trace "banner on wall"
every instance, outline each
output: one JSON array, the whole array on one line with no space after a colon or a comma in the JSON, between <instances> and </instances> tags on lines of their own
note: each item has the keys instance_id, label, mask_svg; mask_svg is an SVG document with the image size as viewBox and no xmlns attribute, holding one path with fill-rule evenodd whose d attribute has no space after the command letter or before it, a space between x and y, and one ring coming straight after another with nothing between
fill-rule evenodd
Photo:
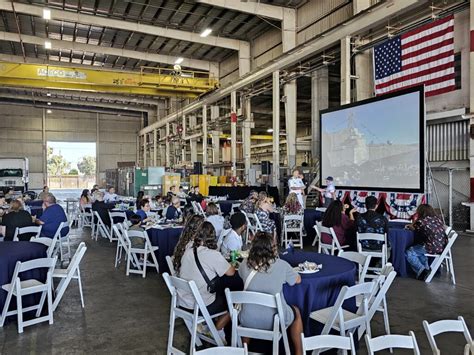
<instances>
[{"instance_id":1,"label":"banner on wall","mask_svg":"<svg viewBox=\"0 0 474 355\"><path fill-rule=\"evenodd\" d=\"M415 194L390 192L383 192L344 190L336 190L336 198L342 201L348 199L351 201L351 205L356 208L359 213L363 213L366 212L365 203L366 196L375 196L377 199L379 204L383 201L386 212L394 218L405 219L411 219L414 215L418 206L426 201L425 199L425 195L420 193Z\"/></svg>"}]
</instances>

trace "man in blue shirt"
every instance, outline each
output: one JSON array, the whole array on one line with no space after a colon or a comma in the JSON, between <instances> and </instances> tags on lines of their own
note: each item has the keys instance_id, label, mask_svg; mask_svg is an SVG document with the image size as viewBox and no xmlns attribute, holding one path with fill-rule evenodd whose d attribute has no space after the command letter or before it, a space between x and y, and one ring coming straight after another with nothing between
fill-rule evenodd
<instances>
[{"instance_id":1,"label":"man in blue shirt","mask_svg":"<svg viewBox=\"0 0 474 355\"><path fill-rule=\"evenodd\" d=\"M53 238L61 222L67 222L67 217L63 209L60 205L56 203L56 199L51 193L47 193L43 199L43 213L41 217L35 221L42 226L41 233L41 237ZM61 233L61 237L65 236L68 232L68 229L64 229Z\"/></svg>"}]
</instances>

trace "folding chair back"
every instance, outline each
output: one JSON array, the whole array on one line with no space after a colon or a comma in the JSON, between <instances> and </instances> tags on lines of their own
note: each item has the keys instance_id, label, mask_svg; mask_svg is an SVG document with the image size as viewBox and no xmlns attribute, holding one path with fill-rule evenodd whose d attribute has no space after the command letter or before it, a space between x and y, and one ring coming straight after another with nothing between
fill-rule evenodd
<instances>
[{"instance_id":1,"label":"folding chair back","mask_svg":"<svg viewBox=\"0 0 474 355\"><path fill-rule=\"evenodd\" d=\"M230 215L233 215L235 213L240 212L240 208L241 204L239 203L233 203L231 206L231 210ZM234 210L237 209L237 211Z\"/></svg>"},{"instance_id":2,"label":"folding chair back","mask_svg":"<svg viewBox=\"0 0 474 355\"><path fill-rule=\"evenodd\" d=\"M117 240L118 236L115 235L113 230L113 226L116 224L120 224L127 220L127 216L125 212L121 211L109 211L109 215L111 223L110 232L110 234L112 238L112 240Z\"/></svg>"},{"instance_id":3,"label":"folding chair back","mask_svg":"<svg viewBox=\"0 0 474 355\"><path fill-rule=\"evenodd\" d=\"M117 268L121 261L122 257L122 254L124 251L125 257L128 255L128 243L125 238L124 233L125 235L125 230L122 223L119 223L117 224L112 225L112 229L113 233L117 236L117 246L115 260L115 267Z\"/></svg>"},{"instance_id":4,"label":"folding chair back","mask_svg":"<svg viewBox=\"0 0 474 355\"><path fill-rule=\"evenodd\" d=\"M196 201L192 201L191 203L193 207L195 213L204 216L202 217L206 217L206 215L203 209L202 208L201 204Z\"/></svg>"},{"instance_id":5,"label":"folding chair back","mask_svg":"<svg viewBox=\"0 0 474 355\"><path fill-rule=\"evenodd\" d=\"M182 318L191 336L190 347L189 354L193 351L195 346L201 346L201 339L219 346L223 346L223 343L212 320L212 319L225 313L226 312L210 316L194 281L187 281L177 277L171 276L167 273L163 273L162 275L171 295L171 302L169 328L167 351L168 354L185 353L181 351L173 346L175 322L177 318ZM181 308L178 304L178 291L189 294L190 293L194 296L195 301L194 309L192 311ZM208 337L205 335L197 333L197 324L204 323L208 326L213 338Z\"/></svg>"},{"instance_id":6,"label":"folding chair back","mask_svg":"<svg viewBox=\"0 0 474 355\"><path fill-rule=\"evenodd\" d=\"M78 247L68 266L66 270L63 269L55 270L52 277L57 277L62 278L58 285L55 291L56 295L53 305L53 311L56 309L64 294L64 293L73 277L78 280L82 307L84 308L84 303L82 290L82 286L79 267L87 248L84 242L81 242Z\"/></svg>"},{"instance_id":7,"label":"folding chair back","mask_svg":"<svg viewBox=\"0 0 474 355\"><path fill-rule=\"evenodd\" d=\"M42 244L48 247L47 252L47 257L50 258L57 254L57 246L59 243L59 234L57 233L56 232L53 238L44 237L40 237L38 238L32 237L29 242L33 242Z\"/></svg>"},{"instance_id":8,"label":"folding chair back","mask_svg":"<svg viewBox=\"0 0 474 355\"><path fill-rule=\"evenodd\" d=\"M149 239L146 231L134 230L126 229L124 235L128 246L127 255L127 265L126 274L127 276L131 273L141 274L144 279L146 276L146 271L148 266L152 266L156 268L158 274L159 272L159 268L155 253L158 247L153 247ZM131 238L138 238L143 239L144 244L142 248L132 246L132 242ZM153 262L148 262L148 256L151 256ZM132 263L137 268L135 269L130 267ZM143 258L139 258L136 256L143 256Z\"/></svg>"},{"instance_id":9,"label":"folding chair back","mask_svg":"<svg viewBox=\"0 0 474 355\"><path fill-rule=\"evenodd\" d=\"M303 215L285 215L283 219L283 228L284 238L282 238L282 244L285 243L285 247L289 247L288 246L289 241L296 241L295 246L299 246L302 250L303 246ZM296 233L298 238L299 239L289 238L288 233Z\"/></svg>"},{"instance_id":10,"label":"folding chair back","mask_svg":"<svg viewBox=\"0 0 474 355\"><path fill-rule=\"evenodd\" d=\"M23 228L18 227L15 229L15 233L13 239L13 241L19 241L19 237L25 234L30 234L30 239L31 239L31 237L38 238L40 237L42 227L41 225L39 226L35 226L21 227ZM31 235L31 234L35 234L33 235Z\"/></svg>"},{"instance_id":11,"label":"folding chair back","mask_svg":"<svg viewBox=\"0 0 474 355\"><path fill-rule=\"evenodd\" d=\"M335 232L332 227L326 227L322 226L322 222L317 221L315 227L316 232L319 240L318 251L319 253L324 252L324 253L334 255L336 250L339 252L343 251L343 248L347 248L347 245L341 246L338 240ZM324 243L322 240L322 234L324 233L328 235L332 238L331 244Z\"/></svg>"},{"instance_id":12,"label":"folding chair back","mask_svg":"<svg viewBox=\"0 0 474 355\"><path fill-rule=\"evenodd\" d=\"M198 351L193 352L193 354L198 355L220 355L224 354L229 355L247 355L248 353L247 346L248 345L244 344L244 348L230 347L217 347L209 348L204 350Z\"/></svg>"},{"instance_id":13,"label":"folding chair back","mask_svg":"<svg viewBox=\"0 0 474 355\"><path fill-rule=\"evenodd\" d=\"M170 271L171 276L176 276L176 274L173 263L173 257L169 255L165 256L165 257L168 267Z\"/></svg>"},{"instance_id":14,"label":"folding chair back","mask_svg":"<svg viewBox=\"0 0 474 355\"><path fill-rule=\"evenodd\" d=\"M97 211L93 211L94 215L96 219L95 232L95 240L97 241L99 234L104 238L106 238L110 240L111 243L112 241L112 236L110 235L110 231L101 218Z\"/></svg>"},{"instance_id":15,"label":"folding chair back","mask_svg":"<svg viewBox=\"0 0 474 355\"><path fill-rule=\"evenodd\" d=\"M358 252L363 254L372 256L372 258L381 258L381 264L384 265L387 263L388 259L387 238L386 234L370 233L361 233L357 232L357 246ZM362 241L374 241L383 243L380 250L364 249L362 245ZM381 269L377 267L369 267L369 271L381 272ZM367 277L370 278L375 278L378 276L375 274L368 274Z\"/></svg>"},{"instance_id":16,"label":"folding chair back","mask_svg":"<svg viewBox=\"0 0 474 355\"><path fill-rule=\"evenodd\" d=\"M273 354L278 354L279 348L279 341L282 337L286 354L290 354L290 351L285 324L284 314L281 301L280 294L273 295L255 292L245 291L231 291L227 288L225 292L229 310L231 310L232 326L232 346L242 346L241 338L245 337L272 341L273 346L272 351ZM266 330L246 327L240 324L239 319L240 307L238 310L234 305L237 304L244 306L247 304L257 305L275 309L277 311L274 317L273 326L273 330Z\"/></svg>"},{"instance_id":17,"label":"folding chair back","mask_svg":"<svg viewBox=\"0 0 474 355\"><path fill-rule=\"evenodd\" d=\"M386 335L373 338L366 334L366 341L368 353L370 355L372 355L376 352L382 350L395 348L404 349L412 349L415 355L420 355L420 353L416 339L413 331L410 331L408 336L406 335Z\"/></svg>"},{"instance_id":18,"label":"folding chair back","mask_svg":"<svg viewBox=\"0 0 474 355\"><path fill-rule=\"evenodd\" d=\"M441 320L434 322L430 324L425 319L423 322L423 326L431 347L433 354L438 354L441 352L438 348L435 339L436 335L444 333L451 332L463 333L466 340L466 346L473 346L473 341L471 335L463 317L459 316L457 320Z\"/></svg>"},{"instance_id":19,"label":"folding chair back","mask_svg":"<svg viewBox=\"0 0 474 355\"><path fill-rule=\"evenodd\" d=\"M426 256L434 258L430 265L431 272L428 276L425 281L427 283L431 282L431 281L438 270L445 261L447 265L447 269L450 274L452 279L452 283L455 285L456 284L455 277L453 260L451 250L454 243L458 237L458 235L454 230L450 230L447 236L448 241L442 253L438 255L436 254L426 254Z\"/></svg>"},{"instance_id":20,"label":"folding chair back","mask_svg":"<svg viewBox=\"0 0 474 355\"><path fill-rule=\"evenodd\" d=\"M84 205L80 205L79 211L79 220L80 226L81 228L88 227L92 228L93 226L93 213L89 211L86 211L86 207ZM91 208L90 204L87 208Z\"/></svg>"},{"instance_id":21,"label":"folding chair back","mask_svg":"<svg viewBox=\"0 0 474 355\"><path fill-rule=\"evenodd\" d=\"M348 336L330 335L319 335L305 338L303 333L301 336L302 340L303 352L305 355L307 351L329 349L350 350L352 355L356 355L354 340L351 332Z\"/></svg>"},{"instance_id":22,"label":"folding chair back","mask_svg":"<svg viewBox=\"0 0 474 355\"><path fill-rule=\"evenodd\" d=\"M345 251L341 251L338 255L340 257L353 262L357 264L358 266L358 273L359 279L358 277L359 282L365 282L365 280L368 268L370 264L371 259L371 255L365 255L358 252Z\"/></svg>"}]
</instances>

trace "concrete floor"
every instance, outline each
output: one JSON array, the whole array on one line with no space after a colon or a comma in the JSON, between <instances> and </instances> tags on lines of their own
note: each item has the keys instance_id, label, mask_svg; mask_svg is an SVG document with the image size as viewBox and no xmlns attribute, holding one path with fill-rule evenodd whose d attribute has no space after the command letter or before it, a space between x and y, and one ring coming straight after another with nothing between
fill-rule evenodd
<instances>
[{"instance_id":1,"label":"concrete floor","mask_svg":"<svg viewBox=\"0 0 474 355\"><path fill-rule=\"evenodd\" d=\"M88 230L82 233L76 229L72 239L75 245L84 239L88 247L81 269L85 299L85 310L81 308L77 284L72 282L54 316L54 324L50 326L46 323L29 327L20 336L17 332L16 322L9 322L0 332L0 354L120 354L124 353L155 354L165 354L168 334L169 307L170 297L164 282L151 270L146 280L136 275L126 277L123 264L118 270L114 268L115 245L103 240L96 242L91 241ZM428 284L412 279L397 278L388 295L388 304L392 333L407 334L410 329L415 332L422 354L430 354L429 346L422 327L422 321L426 318L429 322L440 319L455 318L462 314L474 335L474 237L460 236L454 247L454 259L457 281L457 285L453 287L444 274ZM464 342L462 335L439 336L438 343L444 354L462 354L462 346ZM175 344L182 349L187 349L189 338L184 326L179 324L175 334ZM383 324L380 315L376 315L372 323L373 335L383 334ZM358 353L365 354L365 345L362 343ZM395 350L395 354L403 353Z\"/></svg>"}]
</instances>

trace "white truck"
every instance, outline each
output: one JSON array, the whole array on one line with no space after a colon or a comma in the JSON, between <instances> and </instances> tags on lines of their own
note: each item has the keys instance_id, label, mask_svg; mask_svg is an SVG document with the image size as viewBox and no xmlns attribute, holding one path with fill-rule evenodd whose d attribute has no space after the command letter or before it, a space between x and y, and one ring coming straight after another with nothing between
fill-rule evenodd
<instances>
[{"instance_id":1,"label":"white truck","mask_svg":"<svg viewBox=\"0 0 474 355\"><path fill-rule=\"evenodd\" d=\"M8 157L0 157L0 190L6 191L11 188L15 190L24 192L28 190L29 176L29 165L28 158L24 157L20 158Z\"/></svg>"}]
</instances>

